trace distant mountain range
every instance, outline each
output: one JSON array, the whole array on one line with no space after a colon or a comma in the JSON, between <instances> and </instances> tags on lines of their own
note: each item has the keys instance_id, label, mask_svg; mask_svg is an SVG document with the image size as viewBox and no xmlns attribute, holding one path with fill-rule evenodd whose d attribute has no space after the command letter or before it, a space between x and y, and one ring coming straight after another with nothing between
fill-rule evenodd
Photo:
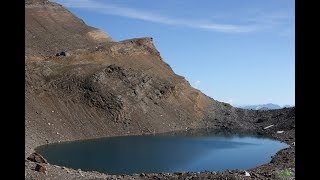
<instances>
[{"instance_id":1,"label":"distant mountain range","mask_svg":"<svg viewBox=\"0 0 320 180\"><path fill-rule=\"evenodd\" d=\"M262 110L278 109L281 109L287 107L285 108L291 107L293 106L287 105L281 106L276 104L268 103L266 104L252 105L248 105L236 106L236 107L244 109Z\"/></svg>"}]
</instances>

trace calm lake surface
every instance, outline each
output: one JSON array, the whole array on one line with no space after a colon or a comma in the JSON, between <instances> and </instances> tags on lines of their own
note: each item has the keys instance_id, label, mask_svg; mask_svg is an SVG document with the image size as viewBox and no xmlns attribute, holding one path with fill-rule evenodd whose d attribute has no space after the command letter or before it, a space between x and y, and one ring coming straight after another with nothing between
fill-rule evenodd
<instances>
[{"instance_id":1,"label":"calm lake surface","mask_svg":"<svg viewBox=\"0 0 320 180\"><path fill-rule=\"evenodd\" d=\"M197 171L220 171L228 169L249 169L270 162L272 156L278 151L289 146L287 144L274 140L251 135L231 135L203 134L188 135L166 134L151 136L133 136L115 137L91 140L45 145L36 149L36 151L45 157L49 163L78 169L103 172L110 174L126 174L156 172Z\"/></svg>"}]
</instances>

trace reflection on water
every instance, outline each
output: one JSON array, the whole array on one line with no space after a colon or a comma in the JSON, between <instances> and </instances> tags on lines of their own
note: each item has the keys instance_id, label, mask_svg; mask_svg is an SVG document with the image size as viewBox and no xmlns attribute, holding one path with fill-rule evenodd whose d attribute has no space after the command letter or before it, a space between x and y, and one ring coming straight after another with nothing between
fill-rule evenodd
<instances>
[{"instance_id":1,"label":"reflection on water","mask_svg":"<svg viewBox=\"0 0 320 180\"><path fill-rule=\"evenodd\" d=\"M246 135L242 134L234 135L214 131L202 130L200 131L176 132L161 134L154 136L137 136L115 137L57 144L47 145L38 148L37 151L45 157L50 163L85 170L93 170L103 172L110 174L128 174L145 172L164 172L187 171L220 171L228 169L249 169L268 162L271 160L271 156L281 149L287 147L287 145L278 141L251 135Z\"/></svg>"}]
</instances>

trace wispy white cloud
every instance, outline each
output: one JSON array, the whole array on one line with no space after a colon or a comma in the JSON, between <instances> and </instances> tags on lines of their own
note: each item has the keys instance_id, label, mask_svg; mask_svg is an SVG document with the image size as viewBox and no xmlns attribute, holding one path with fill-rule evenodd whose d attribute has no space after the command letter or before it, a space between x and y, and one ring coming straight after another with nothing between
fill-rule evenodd
<instances>
[{"instance_id":1,"label":"wispy white cloud","mask_svg":"<svg viewBox=\"0 0 320 180\"><path fill-rule=\"evenodd\" d=\"M106 2L101 3L93 0L55 0L55 2L62 4L67 7L72 8L80 8L92 10L100 13L120 16L135 19L164 24L176 26L180 26L207 30L219 32L232 33L239 33L250 32L258 30L259 28L258 24L245 25L231 24L221 23L209 22L205 19L199 19L195 20L189 19L182 19L174 18L163 15L158 14L148 11L126 7L121 6L113 4Z\"/></svg>"}]
</instances>

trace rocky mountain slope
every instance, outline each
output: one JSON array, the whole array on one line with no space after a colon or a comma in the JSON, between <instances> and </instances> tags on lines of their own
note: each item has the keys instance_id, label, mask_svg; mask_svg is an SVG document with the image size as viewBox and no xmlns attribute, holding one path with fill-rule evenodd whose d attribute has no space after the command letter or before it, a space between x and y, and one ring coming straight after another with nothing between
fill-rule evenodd
<instances>
[{"instance_id":1,"label":"rocky mountain slope","mask_svg":"<svg viewBox=\"0 0 320 180\"><path fill-rule=\"evenodd\" d=\"M184 78L175 74L167 63L163 61L159 53L154 46L151 38L139 38L127 40L120 42L114 42L109 38L104 42L84 37L83 42L72 44L72 38L77 38L77 33L73 33L73 29L84 29L78 35L92 28L86 26L83 22L79 20L61 6L48 2L41 2L35 6L31 4L26 5L26 105L26 136L28 140L26 144L33 144L51 142L116 135L154 133L168 131L203 127L204 110L210 102L209 98L197 90L192 88ZM68 56L54 56L60 49L67 49ZM72 27L58 28L53 27L63 27L65 22L73 22ZM60 46L61 39L71 40ZM31 34L39 38L38 40L30 39ZM59 22L55 19L65 19ZM49 46L42 46L45 42ZM41 15L33 15L41 12ZM55 32L56 36L49 32Z\"/></svg>"},{"instance_id":2,"label":"rocky mountain slope","mask_svg":"<svg viewBox=\"0 0 320 180\"><path fill-rule=\"evenodd\" d=\"M25 100L26 158L33 152L35 147L48 143L112 136L140 134L153 134L170 131L206 128L214 128L232 131L252 131L276 137L276 130L288 131L291 136L294 131L295 114L293 108L260 112L252 110L245 110L233 107L228 104L216 101L198 90L191 87L184 77L175 74L170 67L162 58L154 45L151 37L138 38L117 42L113 41L107 34L95 28L87 26L82 20L76 17L61 5L43 0L27 0L25 4L26 13L25 43ZM40 175L28 168L26 168L26 177L32 179ZM65 52L66 56L55 56L61 51ZM262 129L271 124L275 125L269 129ZM32 166L32 162L26 162L26 167Z\"/></svg>"}]
</instances>

